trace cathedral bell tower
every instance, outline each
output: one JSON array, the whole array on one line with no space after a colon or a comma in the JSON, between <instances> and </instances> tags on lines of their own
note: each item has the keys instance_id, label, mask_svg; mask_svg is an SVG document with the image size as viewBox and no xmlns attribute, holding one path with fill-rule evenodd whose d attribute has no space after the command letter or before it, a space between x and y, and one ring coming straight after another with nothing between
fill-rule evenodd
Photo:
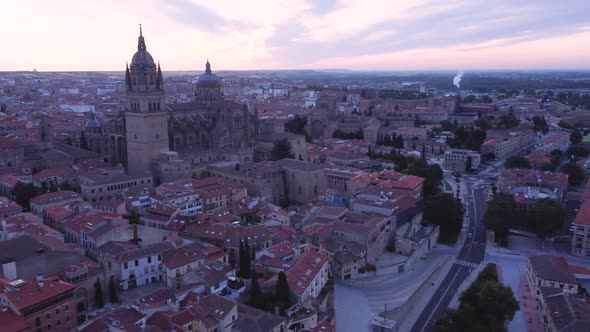
<instances>
[{"instance_id":1,"label":"cathedral bell tower","mask_svg":"<svg viewBox=\"0 0 590 332\"><path fill-rule=\"evenodd\" d=\"M152 170L152 160L158 158L160 151L169 151L168 130L168 115L165 109L165 97L164 84L160 65L155 63L151 55L147 51L145 42L140 24L140 34L138 40L137 51L132 58L131 66L127 65L125 75L125 85L127 101L125 114L128 173L134 176L143 175L146 170Z\"/></svg>"}]
</instances>

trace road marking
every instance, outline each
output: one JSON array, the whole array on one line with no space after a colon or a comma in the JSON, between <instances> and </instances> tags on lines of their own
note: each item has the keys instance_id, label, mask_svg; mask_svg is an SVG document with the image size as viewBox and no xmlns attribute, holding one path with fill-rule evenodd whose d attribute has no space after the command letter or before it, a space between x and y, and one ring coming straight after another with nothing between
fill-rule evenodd
<instances>
[{"instance_id":1,"label":"road marking","mask_svg":"<svg viewBox=\"0 0 590 332\"><path fill-rule=\"evenodd\" d=\"M453 284L458 275L461 270L460 266L455 273L455 274L439 299L425 323L420 331L421 332L423 332L429 324L430 321L432 317L437 310L437 309L447 293Z\"/></svg>"},{"instance_id":2,"label":"road marking","mask_svg":"<svg viewBox=\"0 0 590 332\"><path fill-rule=\"evenodd\" d=\"M472 262L459 259L455 259L454 263L459 265L471 268L476 268L479 264L480 263L474 262Z\"/></svg>"}]
</instances>

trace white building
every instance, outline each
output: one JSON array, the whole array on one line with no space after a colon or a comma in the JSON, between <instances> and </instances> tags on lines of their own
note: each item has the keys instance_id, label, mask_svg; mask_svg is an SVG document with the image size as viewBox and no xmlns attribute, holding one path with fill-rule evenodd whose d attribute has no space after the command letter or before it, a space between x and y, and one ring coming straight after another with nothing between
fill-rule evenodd
<instances>
[{"instance_id":1,"label":"white building","mask_svg":"<svg viewBox=\"0 0 590 332\"><path fill-rule=\"evenodd\" d=\"M167 241L149 245L143 247L129 242L117 242L111 241L101 246L97 249L99 261L113 267L116 280L119 280L121 289L125 290L142 286L160 281L164 281L165 277L165 271L162 262L164 254L174 248L173 244Z\"/></svg>"}]
</instances>

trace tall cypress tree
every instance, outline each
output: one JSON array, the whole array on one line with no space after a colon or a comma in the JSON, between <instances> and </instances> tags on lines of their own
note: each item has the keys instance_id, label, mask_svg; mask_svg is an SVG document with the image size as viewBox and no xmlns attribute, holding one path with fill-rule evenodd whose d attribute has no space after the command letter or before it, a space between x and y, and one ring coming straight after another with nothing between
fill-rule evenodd
<instances>
[{"instance_id":1,"label":"tall cypress tree","mask_svg":"<svg viewBox=\"0 0 590 332\"><path fill-rule=\"evenodd\" d=\"M95 287L96 307L99 309L103 308L104 304L104 297L100 281L98 277L97 278L97 282L96 280Z\"/></svg>"},{"instance_id":2,"label":"tall cypress tree","mask_svg":"<svg viewBox=\"0 0 590 332\"><path fill-rule=\"evenodd\" d=\"M244 241L244 268L245 278L246 278L250 277L251 271L251 249L248 242L247 237Z\"/></svg>"},{"instance_id":3,"label":"tall cypress tree","mask_svg":"<svg viewBox=\"0 0 590 332\"><path fill-rule=\"evenodd\" d=\"M249 301L249 305L250 305L256 308L262 309L264 305L264 299L263 294L258 283L257 279L255 275L252 275L250 285Z\"/></svg>"},{"instance_id":4,"label":"tall cypress tree","mask_svg":"<svg viewBox=\"0 0 590 332\"><path fill-rule=\"evenodd\" d=\"M290 298L290 292L288 282L285 274L282 270L278 275L278 279L275 288L275 298L278 304L282 312L289 307L291 303Z\"/></svg>"},{"instance_id":5,"label":"tall cypress tree","mask_svg":"<svg viewBox=\"0 0 590 332\"><path fill-rule=\"evenodd\" d=\"M110 295L110 302L113 303L117 303L118 301L118 297L117 290L115 282L114 276L111 276L110 279L109 291Z\"/></svg>"},{"instance_id":6,"label":"tall cypress tree","mask_svg":"<svg viewBox=\"0 0 590 332\"><path fill-rule=\"evenodd\" d=\"M240 240L239 247L238 260L239 258L239 270L238 272L240 277L244 278L244 266L245 262L244 253L244 247L243 240Z\"/></svg>"}]
</instances>

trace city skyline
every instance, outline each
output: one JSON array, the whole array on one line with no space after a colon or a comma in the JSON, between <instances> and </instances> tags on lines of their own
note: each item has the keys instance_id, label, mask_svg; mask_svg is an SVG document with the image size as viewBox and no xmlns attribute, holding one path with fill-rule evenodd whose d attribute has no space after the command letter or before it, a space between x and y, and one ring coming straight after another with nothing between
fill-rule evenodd
<instances>
[{"instance_id":1,"label":"city skyline","mask_svg":"<svg viewBox=\"0 0 590 332\"><path fill-rule=\"evenodd\" d=\"M139 33L138 23L142 22L148 51L162 64L163 70L202 70L207 57L211 60L213 70L294 69L409 70L590 69L590 19L583 14L590 9L590 4L584 1L572 1L565 4L547 1L497 2L492 4L477 0L466 4L460 1L435 2L431 1L375 1L358 3L350 1L284 1L264 3L222 1L156 0L142 2L141 6L131 0L121 3L112 0L80 3L68 0L60 0L49 3L33 0L5 4L0 19L15 32L1 35L2 44L8 46L0 63L0 71L32 70L49 71L121 71L135 50Z\"/></svg>"}]
</instances>

